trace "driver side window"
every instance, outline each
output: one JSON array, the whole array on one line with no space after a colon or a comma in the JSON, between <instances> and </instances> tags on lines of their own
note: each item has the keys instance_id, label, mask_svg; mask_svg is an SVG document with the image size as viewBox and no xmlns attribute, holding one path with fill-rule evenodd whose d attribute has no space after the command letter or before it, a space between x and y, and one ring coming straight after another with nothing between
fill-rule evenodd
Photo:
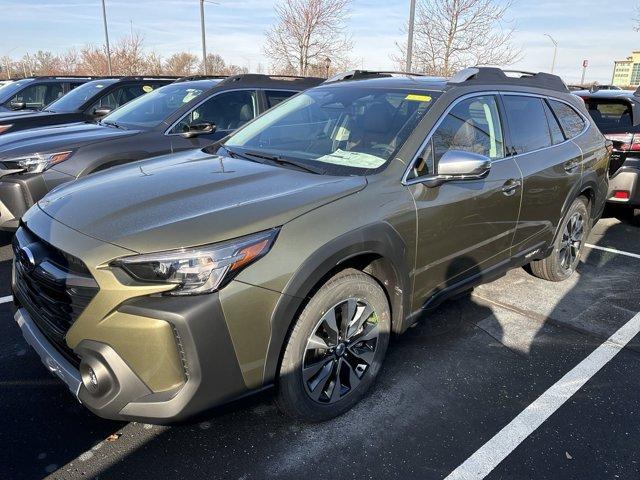
<instances>
[{"instance_id":1,"label":"driver side window","mask_svg":"<svg viewBox=\"0 0 640 480\"><path fill-rule=\"evenodd\" d=\"M413 178L436 174L439 160L448 150L458 150L471 152L483 155L493 160L503 158L505 154L501 123L495 96L488 95L474 97L460 101L444 118L433 134L414 166Z\"/></svg>"},{"instance_id":2,"label":"driver side window","mask_svg":"<svg viewBox=\"0 0 640 480\"><path fill-rule=\"evenodd\" d=\"M216 131L231 131L238 128L254 118L257 113L256 91L231 91L218 94L212 97L194 109L179 121L170 133L174 134L187 131L191 125L196 125L206 123L210 123L216 126Z\"/></svg>"}]
</instances>

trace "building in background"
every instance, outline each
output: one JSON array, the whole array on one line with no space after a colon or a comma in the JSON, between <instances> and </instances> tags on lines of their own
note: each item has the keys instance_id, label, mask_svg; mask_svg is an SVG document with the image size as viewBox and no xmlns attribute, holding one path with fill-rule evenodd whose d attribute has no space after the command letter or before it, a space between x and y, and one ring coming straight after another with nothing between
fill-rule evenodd
<instances>
[{"instance_id":1,"label":"building in background","mask_svg":"<svg viewBox=\"0 0 640 480\"><path fill-rule=\"evenodd\" d=\"M620 87L631 86L636 87L640 86L640 50L632 51L632 55L623 60L618 60L614 61L614 68L612 80L612 84Z\"/></svg>"}]
</instances>

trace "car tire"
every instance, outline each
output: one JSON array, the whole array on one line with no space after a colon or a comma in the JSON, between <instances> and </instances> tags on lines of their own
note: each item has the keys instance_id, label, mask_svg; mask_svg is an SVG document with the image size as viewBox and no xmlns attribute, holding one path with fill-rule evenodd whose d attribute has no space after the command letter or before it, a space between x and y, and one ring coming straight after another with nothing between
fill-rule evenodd
<instances>
[{"instance_id":1,"label":"car tire","mask_svg":"<svg viewBox=\"0 0 640 480\"><path fill-rule=\"evenodd\" d=\"M557 236L554 241L552 253L545 259L530 262L531 273L535 276L549 281L558 282L569 278L575 270L579 262L582 250L587 239L590 229L590 218L587 200L583 197L578 197L572 204L563 219Z\"/></svg>"},{"instance_id":2,"label":"car tire","mask_svg":"<svg viewBox=\"0 0 640 480\"><path fill-rule=\"evenodd\" d=\"M381 287L371 276L354 269L347 269L328 280L311 298L296 321L287 341L278 375L276 402L280 410L289 417L306 422L320 422L339 416L353 407L365 394L374 382L384 359L389 340L391 320L389 304L385 293Z\"/></svg>"}]
</instances>

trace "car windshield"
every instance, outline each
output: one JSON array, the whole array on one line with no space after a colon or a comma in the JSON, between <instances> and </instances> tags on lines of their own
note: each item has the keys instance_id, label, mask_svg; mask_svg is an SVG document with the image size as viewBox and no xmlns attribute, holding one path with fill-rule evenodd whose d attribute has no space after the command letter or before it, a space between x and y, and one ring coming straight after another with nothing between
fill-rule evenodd
<instances>
[{"instance_id":1,"label":"car windshield","mask_svg":"<svg viewBox=\"0 0 640 480\"><path fill-rule=\"evenodd\" d=\"M107 79L103 80L91 81L77 87L59 99L53 102L46 107L46 111L68 113L78 111L83 104L101 92L106 87L118 81L115 79Z\"/></svg>"},{"instance_id":2,"label":"car windshield","mask_svg":"<svg viewBox=\"0 0 640 480\"><path fill-rule=\"evenodd\" d=\"M15 95L19 91L24 87L30 83L31 83L31 80L25 80L21 81L15 81L8 84L0 88L0 103L4 103Z\"/></svg>"},{"instance_id":3,"label":"car windshield","mask_svg":"<svg viewBox=\"0 0 640 480\"><path fill-rule=\"evenodd\" d=\"M187 82L168 85L141 96L124 105L105 117L102 122L108 124L115 124L124 128L152 128L158 126L170 115L201 94L213 85L196 85Z\"/></svg>"},{"instance_id":4,"label":"car windshield","mask_svg":"<svg viewBox=\"0 0 640 480\"><path fill-rule=\"evenodd\" d=\"M224 147L245 154L260 153L274 157L294 159L337 175L363 175L384 169L406 140L440 93L430 91L348 86L327 86L307 91L279 105L235 133L225 142Z\"/></svg>"}]
</instances>

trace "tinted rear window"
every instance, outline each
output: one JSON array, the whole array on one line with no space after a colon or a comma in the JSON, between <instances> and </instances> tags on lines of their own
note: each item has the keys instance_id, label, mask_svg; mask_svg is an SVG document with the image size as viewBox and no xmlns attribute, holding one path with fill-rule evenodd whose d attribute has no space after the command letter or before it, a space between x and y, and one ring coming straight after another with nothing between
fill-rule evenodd
<instances>
[{"instance_id":1,"label":"tinted rear window","mask_svg":"<svg viewBox=\"0 0 640 480\"><path fill-rule=\"evenodd\" d=\"M588 108L588 112L601 131L605 133L624 133L630 131L633 125L633 115L630 103L626 101L602 100L589 99L585 102Z\"/></svg>"},{"instance_id":2,"label":"tinted rear window","mask_svg":"<svg viewBox=\"0 0 640 480\"><path fill-rule=\"evenodd\" d=\"M549 102L551 107L559 121L562 128L567 138L572 138L580 134L584 130L585 124L583 119L573 108L566 104L555 100L550 100Z\"/></svg>"},{"instance_id":3,"label":"tinted rear window","mask_svg":"<svg viewBox=\"0 0 640 480\"><path fill-rule=\"evenodd\" d=\"M511 95L505 95L503 98L509 124L509 130L511 134L511 143L517 154L520 154L551 146L551 140L550 133L542 101L540 98Z\"/></svg>"}]
</instances>

